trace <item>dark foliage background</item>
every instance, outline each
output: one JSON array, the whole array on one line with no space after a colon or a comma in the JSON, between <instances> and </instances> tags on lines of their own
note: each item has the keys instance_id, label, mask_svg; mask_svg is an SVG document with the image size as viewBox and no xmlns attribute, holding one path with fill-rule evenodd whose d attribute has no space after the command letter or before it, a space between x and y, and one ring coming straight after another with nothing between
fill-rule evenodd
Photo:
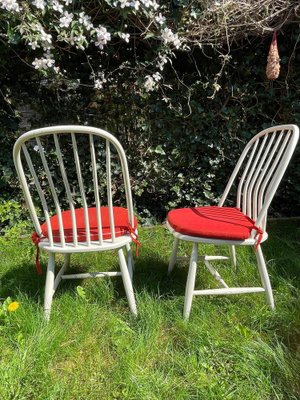
<instances>
[{"instance_id":1,"label":"dark foliage background","mask_svg":"<svg viewBox=\"0 0 300 400\"><path fill-rule=\"evenodd\" d=\"M14 52L0 43L0 194L1 198L22 200L12 160L12 148L17 137L23 132L32 128L57 124L86 124L106 129L118 137L125 149L129 162L135 206L140 216L147 222L162 221L169 208L216 203L224 188L239 154L247 141L256 133L262 129L276 124L293 123L300 125L300 74L299 70L300 54L298 46L300 31L298 23L282 27L278 35L278 43L281 60L281 72L278 80L274 82L267 81L265 75L266 62L271 36L263 38L252 38L231 47L231 59L227 64L219 81L221 88L213 98L209 98L212 94L207 87L207 82L213 82L220 68L219 53L209 48L204 52L196 48L189 54L179 52L173 64L178 76L170 66L169 80L173 79L172 88L167 90L167 94L175 108L171 110L155 91L143 97L126 85L126 71L122 82L97 92L90 88L76 85L76 81L62 81L53 85L46 79L41 79ZM300 169L298 148L273 203L271 214L275 216L298 216L300 201ZM74 71L73 77L90 73L86 63L86 57L77 53L65 61ZM138 52L149 51L140 47ZM22 48L18 48L18 54L22 54Z\"/></svg>"}]
</instances>

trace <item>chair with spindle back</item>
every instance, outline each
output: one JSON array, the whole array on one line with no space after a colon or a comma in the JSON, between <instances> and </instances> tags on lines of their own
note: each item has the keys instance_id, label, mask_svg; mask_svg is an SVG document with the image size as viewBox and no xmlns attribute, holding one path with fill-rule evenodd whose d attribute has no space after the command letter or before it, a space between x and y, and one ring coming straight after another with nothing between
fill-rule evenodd
<instances>
[{"instance_id":1,"label":"chair with spindle back","mask_svg":"<svg viewBox=\"0 0 300 400\"><path fill-rule=\"evenodd\" d=\"M193 295L223 295L248 293L265 292L268 303L271 309L275 308L271 285L260 243L267 239L266 225L268 209L295 149L299 136L299 128L295 125L281 125L266 129L254 136L246 146L240 157L222 196L218 206L212 206L177 209L170 211L167 218L167 225L174 237L173 249L169 264L169 273L173 270L176 260L179 240L189 241L193 243L185 294L184 317L189 319ZM214 260L223 260L229 258L225 256L212 256L204 255L199 258L223 288L195 290L195 281L197 268L198 250L198 243L207 243L217 245L229 245L233 265L236 266L235 245L247 245L254 246L262 287L229 287L210 262ZM237 188L236 207L224 207L224 203L235 184Z\"/></svg>"},{"instance_id":2,"label":"chair with spindle back","mask_svg":"<svg viewBox=\"0 0 300 400\"><path fill-rule=\"evenodd\" d=\"M138 245L137 234L137 220L134 214L128 168L124 150L116 138L104 130L92 127L67 125L49 127L32 130L19 137L15 144L13 154L15 165L28 208L34 225L35 231L32 237L37 247L37 269L39 269L38 249L48 252L48 262L45 288L44 307L45 317L49 319L53 295L62 279L76 279L111 276L122 276L130 310L136 315L137 311L132 284L133 261L131 247L132 240ZM117 249L120 271L98 272L71 274L64 274L70 263L71 253L93 252ZM55 253L64 254L64 264L55 276ZM125 199L125 207L121 207L121 198ZM116 200L118 206L114 205L117 192L121 192ZM123 251L125 247L127 254L127 264ZM38 209L42 210L42 217L38 216Z\"/></svg>"}]
</instances>

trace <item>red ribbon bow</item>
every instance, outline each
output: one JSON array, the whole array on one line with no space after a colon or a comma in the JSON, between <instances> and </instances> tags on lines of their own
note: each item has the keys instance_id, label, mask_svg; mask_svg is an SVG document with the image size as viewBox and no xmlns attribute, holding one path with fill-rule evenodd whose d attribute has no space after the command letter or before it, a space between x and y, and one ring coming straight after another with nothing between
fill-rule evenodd
<instances>
[{"instance_id":1,"label":"red ribbon bow","mask_svg":"<svg viewBox=\"0 0 300 400\"><path fill-rule=\"evenodd\" d=\"M141 243L139 242L137 233L136 232L129 224L127 228L133 242L135 243L136 247L136 256L138 256L138 247L141 247Z\"/></svg>"},{"instance_id":2,"label":"red ribbon bow","mask_svg":"<svg viewBox=\"0 0 300 400\"><path fill-rule=\"evenodd\" d=\"M40 263L39 256L39 244L42 238L44 237L40 237L36 232L34 232L31 237L33 243L35 244L36 248L36 269L38 274L41 275L43 271L42 270Z\"/></svg>"},{"instance_id":3,"label":"red ribbon bow","mask_svg":"<svg viewBox=\"0 0 300 400\"><path fill-rule=\"evenodd\" d=\"M263 237L263 233L264 233L262 229L254 225L254 227L253 227L256 231L255 239L256 238L257 238L257 242L255 248L256 252L257 251L259 246L261 242Z\"/></svg>"}]
</instances>

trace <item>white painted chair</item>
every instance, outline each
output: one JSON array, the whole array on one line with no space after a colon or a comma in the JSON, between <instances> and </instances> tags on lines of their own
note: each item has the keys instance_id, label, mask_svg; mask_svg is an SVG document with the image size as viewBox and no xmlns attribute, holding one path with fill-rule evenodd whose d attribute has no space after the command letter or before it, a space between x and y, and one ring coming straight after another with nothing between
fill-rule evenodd
<instances>
[{"instance_id":1,"label":"white painted chair","mask_svg":"<svg viewBox=\"0 0 300 400\"><path fill-rule=\"evenodd\" d=\"M123 148L115 137L104 130L91 127L70 125L49 127L33 130L24 134L16 141L13 154L15 165L35 229L33 239L37 247L37 267L39 267L38 250L42 249L49 254L46 279L44 305L45 318L49 319L53 296L61 280L103 277L110 276L122 276L123 281L130 308L133 314L138 314L132 284L133 259L130 245L132 241L137 242L137 221L134 215L127 162ZM70 257L72 253L104 251L117 249L120 268L120 272L106 272L71 274L64 274L70 263ZM113 202L114 194L122 184L124 186L122 194L126 201L126 207L114 207ZM64 254L64 264L55 276L55 253ZM40 222L35 205L39 206L43 213L44 224ZM128 267L122 249L127 249ZM55 182L60 182L59 194ZM72 174L74 179L70 180Z\"/></svg>"},{"instance_id":2,"label":"white painted chair","mask_svg":"<svg viewBox=\"0 0 300 400\"><path fill-rule=\"evenodd\" d=\"M274 303L271 285L260 243L266 240L268 236L266 230L267 212L274 195L292 156L299 137L299 128L294 125L283 125L269 128L255 135L246 146L239 159L220 201L218 206L177 209L170 211L167 218L167 226L174 236L173 249L168 268L169 273L173 270L176 260L179 240L189 241L193 243L186 286L184 309L184 318L188 319L190 314L193 295L224 295L261 292L265 292L268 304L273 309ZM229 287L212 265L210 261L228 259L224 256L209 256L205 255L198 257L198 243L207 243L217 245L229 245L232 262L236 267L235 245L248 245L253 246L255 250L262 287ZM223 288L195 290L195 281L198 259L200 259ZM229 193L232 188L237 190L236 207L225 207L224 203Z\"/></svg>"}]
</instances>

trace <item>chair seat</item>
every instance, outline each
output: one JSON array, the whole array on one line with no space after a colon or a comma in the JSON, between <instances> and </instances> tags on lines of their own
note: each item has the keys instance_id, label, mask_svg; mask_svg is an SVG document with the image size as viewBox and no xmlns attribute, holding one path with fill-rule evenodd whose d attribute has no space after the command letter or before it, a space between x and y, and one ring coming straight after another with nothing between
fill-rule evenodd
<instances>
[{"instance_id":1,"label":"chair seat","mask_svg":"<svg viewBox=\"0 0 300 400\"><path fill-rule=\"evenodd\" d=\"M136 230L137 226L137 220L134 216L134 226L131 228L128 218L128 209L121 207L113 207L115 231L115 236L118 237L129 234ZM86 242L86 232L84 214L84 208L75 209L75 214L77 230L77 242ZM70 210L62 212L62 218L64 230L65 242L69 243L73 242L72 215ZM91 241L98 241L99 239L98 233L97 210L96 208L89 208L88 210L90 230L90 237ZM101 214L102 230L103 239L111 239L111 231L109 219L109 211L108 207L100 207ZM59 227L58 215L54 215L50 219L52 229L53 239L55 243L61 242ZM42 238L48 238L48 233L47 224L43 223L41 226L42 234ZM34 231L33 236L33 240L37 235Z\"/></svg>"},{"instance_id":2,"label":"chair seat","mask_svg":"<svg viewBox=\"0 0 300 400\"><path fill-rule=\"evenodd\" d=\"M169 225L177 232L189 236L209 238L229 240L244 240L249 238L252 230L255 229L254 221L244 214L237 208L228 207L207 206L203 207L189 208L176 209L169 212L167 218Z\"/></svg>"}]
</instances>

